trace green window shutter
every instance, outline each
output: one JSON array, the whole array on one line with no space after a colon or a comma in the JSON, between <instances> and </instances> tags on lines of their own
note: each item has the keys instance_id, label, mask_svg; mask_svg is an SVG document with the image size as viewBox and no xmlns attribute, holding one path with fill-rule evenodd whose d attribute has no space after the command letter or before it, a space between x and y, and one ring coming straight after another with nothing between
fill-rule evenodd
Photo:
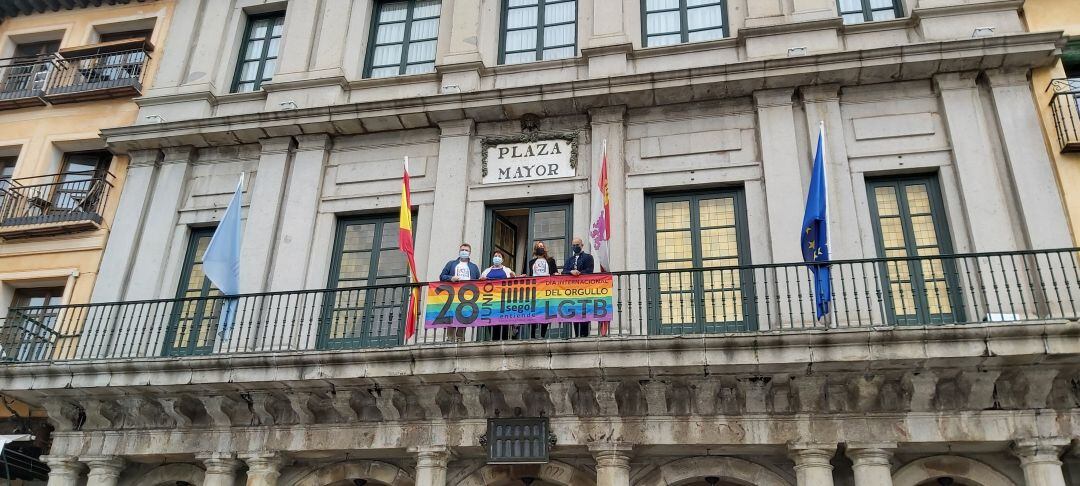
<instances>
[{"instance_id":1,"label":"green window shutter","mask_svg":"<svg viewBox=\"0 0 1080 486\"><path fill-rule=\"evenodd\" d=\"M1067 76L1072 77L1080 77L1080 39L1072 39L1063 50L1062 56L1062 60Z\"/></svg>"}]
</instances>

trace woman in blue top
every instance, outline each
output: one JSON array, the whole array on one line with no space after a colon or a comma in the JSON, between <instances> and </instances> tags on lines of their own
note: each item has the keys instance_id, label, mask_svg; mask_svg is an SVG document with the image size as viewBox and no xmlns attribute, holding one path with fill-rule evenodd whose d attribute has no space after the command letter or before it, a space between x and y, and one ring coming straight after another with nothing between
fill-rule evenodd
<instances>
[{"instance_id":1,"label":"woman in blue top","mask_svg":"<svg viewBox=\"0 0 1080 486\"><path fill-rule=\"evenodd\" d=\"M518 277L513 271L503 265L503 255L499 250L492 253L492 265L483 271L480 276L480 280L497 280ZM492 340L509 340L511 337L511 330L512 326L504 325L494 326Z\"/></svg>"}]
</instances>

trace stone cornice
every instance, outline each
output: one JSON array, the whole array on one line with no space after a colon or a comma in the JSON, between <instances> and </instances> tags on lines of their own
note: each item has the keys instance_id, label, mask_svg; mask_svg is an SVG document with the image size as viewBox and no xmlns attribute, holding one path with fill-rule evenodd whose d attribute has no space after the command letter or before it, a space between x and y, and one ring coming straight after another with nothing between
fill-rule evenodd
<instances>
[{"instance_id":1,"label":"stone cornice","mask_svg":"<svg viewBox=\"0 0 1080 486\"><path fill-rule=\"evenodd\" d=\"M208 135L212 133L234 131L237 139L257 139L276 133L281 125L299 126L304 132L361 133L415 125L415 116L422 113L432 125L444 120L461 118L475 114L478 122L497 115L491 104L506 105L535 102L541 95L545 100L574 99L579 102L566 109L577 110L608 104L611 97L626 98L632 93L654 90L693 91L719 97L748 95L757 89L837 82L881 82L899 79L924 79L944 64L965 66L970 69L987 69L1011 66L1026 67L1042 65L1053 61L1061 37L1060 33L1034 33L916 44L912 45L822 54L791 58L740 62L708 67L564 82L536 86L488 90L456 94L445 94L283 111L265 112L108 129L102 131L112 149L119 151L180 143L202 146L228 142L230 137ZM899 65L897 70L881 70L882 63ZM863 66L874 67L873 71L861 72ZM413 117L406 124L400 117ZM873 79L873 72L882 79Z\"/></svg>"}]
</instances>

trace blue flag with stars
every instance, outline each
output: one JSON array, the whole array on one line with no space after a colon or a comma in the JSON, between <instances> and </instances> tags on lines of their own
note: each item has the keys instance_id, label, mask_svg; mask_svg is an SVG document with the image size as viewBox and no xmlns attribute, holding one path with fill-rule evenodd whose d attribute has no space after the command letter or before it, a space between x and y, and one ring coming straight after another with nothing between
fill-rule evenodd
<instances>
[{"instance_id":1,"label":"blue flag with stars","mask_svg":"<svg viewBox=\"0 0 1080 486\"><path fill-rule=\"evenodd\" d=\"M829 314L832 297L829 263L830 259L829 248L827 185L824 151L824 125L822 124L819 133L809 189L801 232L801 246L804 262L808 263L814 279L814 298L817 320Z\"/></svg>"}]
</instances>

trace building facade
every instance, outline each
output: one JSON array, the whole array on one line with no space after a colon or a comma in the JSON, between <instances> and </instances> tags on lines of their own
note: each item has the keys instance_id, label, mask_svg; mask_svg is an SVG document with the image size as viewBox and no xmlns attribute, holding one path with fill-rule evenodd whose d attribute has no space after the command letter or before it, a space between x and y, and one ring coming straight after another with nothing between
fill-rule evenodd
<instances>
[{"instance_id":1,"label":"building facade","mask_svg":"<svg viewBox=\"0 0 1080 486\"><path fill-rule=\"evenodd\" d=\"M127 156L112 154L98 134L104 128L132 125L140 108L131 101L152 83L172 6L172 1L114 1L102 2L6 2L0 6L0 254L0 315L7 316L12 308L14 315L48 323L54 318L40 306L88 303L126 173ZM1 461L6 467L22 451L35 458L38 450L47 449L48 435L41 410L3 397L6 407L0 407L0 434L27 433L36 437L36 443L21 441L9 446ZM23 359L18 348L5 348L0 360ZM2 478L28 475L3 467ZM49 329L63 333L78 333L77 328Z\"/></svg>"},{"instance_id":2,"label":"building facade","mask_svg":"<svg viewBox=\"0 0 1080 486\"><path fill-rule=\"evenodd\" d=\"M1076 294L1080 297L1080 268L1030 74L1059 62L1063 33L1025 24L1026 2L1013 0L340 0L179 0L154 86L141 97L135 125L101 130L108 149L131 160L90 305L47 307L80 330L41 339L22 321L7 324L29 357L0 369L3 392L45 408L57 428L48 457L50 485L510 485L869 485L1062 486L1080 481L1073 443L1080 435ZM426 328L406 339L402 321L409 273L397 237L403 157L409 157L419 278L433 281L466 241L483 267L496 249L519 271L539 240L562 265L574 236L589 240L591 195L607 155L616 315L606 335L593 323L588 337L571 337L569 324L517 329L504 341L479 328L456 335ZM834 305L829 317L818 321L798 238L818 127L826 132ZM224 299L202 272L202 255L241 175L245 177L240 297ZM533 421L528 444L551 447L546 461L514 465L494 452L500 419ZM236 306L236 320L222 320L224 305Z\"/></svg>"},{"instance_id":3,"label":"building facade","mask_svg":"<svg viewBox=\"0 0 1080 486\"><path fill-rule=\"evenodd\" d=\"M1080 76L1080 41L1076 40L1080 32L1080 20L1071 15L1069 4L1051 1L1027 2L1025 9L1027 23L1032 30L1062 30L1069 40L1063 50L1060 62L1032 71L1032 82L1040 107L1048 145L1055 164L1063 195L1075 236L1077 228L1076 216L1080 211L1075 191L1070 190L1077 178L1077 168L1080 164L1080 158L1077 154L1080 149L1080 116L1075 99L1080 90L1080 82L1076 81Z\"/></svg>"}]
</instances>

